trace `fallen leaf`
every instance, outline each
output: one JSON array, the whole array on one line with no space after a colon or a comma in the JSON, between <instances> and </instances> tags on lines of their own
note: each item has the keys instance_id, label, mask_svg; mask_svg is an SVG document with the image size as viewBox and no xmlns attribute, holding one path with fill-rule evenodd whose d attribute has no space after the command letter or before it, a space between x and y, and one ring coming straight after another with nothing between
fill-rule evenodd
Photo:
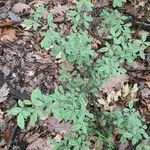
<instances>
[{"instance_id":1,"label":"fallen leaf","mask_svg":"<svg viewBox=\"0 0 150 150\"><path fill-rule=\"evenodd\" d=\"M145 83L147 84L147 85L150 89L150 81Z\"/></svg>"},{"instance_id":2,"label":"fallen leaf","mask_svg":"<svg viewBox=\"0 0 150 150\"><path fill-rule=\"evenodd\" d=\"M53 117L51 117L47 118L45 121L44 119L45 126L47 126L51 133L53 131L61 133L66 133L71 131L72 130L72 126L70 122L63 121L59 121L59 120ZM43 124L43 120L39 123Z\"/></svg>"},{"instance_id":3,"label":"fallen leaf","mask_svg":"<svg viewBox=\"0 0 150 150\"><path fill-rule=\"evenodd\" d=\"M40 136L40 135L41 134L37 133L32 134L34 133L29 133L25 134L25 138L24 136L26 142L29 144L30 144L37 140Z\"/></svg>"},{"instance_id":4,"label":"fallen leaf","mask_svg":"<svg viewBox=\"0 0 150 150\"><path fill-rule=\"evenodd\" d=\"M51 13L60 15L64 15L65 12L69 10L69 7L67 5L63 5L57 4L59 5L55 6L54 7L51 11Z\"/></svg>"},{"instance_id":5,"label":"fallen leaf","mask_svg":"<svg viewBox=\"0 0 150 150\"><path fill-rule=\"evenodd\" d=\"M98 99L98 104L99 102L100 106L102 105L105 111L106 110L112 111L114 108L114 106L110 106L109 102L106 100L102 98L100 99Z\"/></svg>"},{"instance_id":6,"label":"fallen leaf","mask_svg":"<svg viewBox=\"0 0 150 150\"><path fill-rule=\"evenodd\" d=\"M52 59L51 59L50 55L47 54L47 52L41 51L37 51L36 53L35 51L35 55L34 53L32 57L35 57L36 61L44 64L47 63L52 63Z\"/></svg>"},{"instance_id":7,"label":"fallen leaf","mask_svg":"<svg viewBox=\"0 0 150 150\"><path fill-rule=\"evenodd\" d=\"M0 35L2 41L7 41L14 42L12 41L16 40L16 30L13 28L4 28L2 31L2 33Z\"/></svg>"},{"instance_id":8,"label":"fallen leaf","mask_svg":"<svg viewBox=\"0 0 150 150\"><path fill-rule=\"evenodd\" d=\"M20 2L16 4L12 7L12 11L15 13L22 13L28 11L30 8L30 6L26 4Z\"/></svg>"},{"instance_id":9,"label":"fallen leaf","mask_svg":"<svg viewBox=\"0 0 150 150\"><path fill-rule=\"evenodd\" d=\"M96 39L95 38L92 42L92 45L93 49L97 50L99 47L100 45L101 47L102 43L100 40Z\"/></svg>"},{"instance_id":10,"label":"fallen leaf","mask_svg":"<svg viewBox=\"0 0 150 150\"><path fill-rule=\"evenodd\" d=\"M112 77L108 78L106 82L102 84L101 88L100 86L100 91L105 92L103 93L109 94L115 89L116 90L120 89L123 82L127 81L129 78L130 77L126 74L121 74L119 75L115 76L117 77Z\"/></svg>"},{"instance_id":11,"label":"fallen leaf","mask_svg":"<svg viewBox=\"0 0 150 150\"><path fill-rule=\"evenodd\" d=\"M141 97L144 99L149 99L150 97L150 88L145 88L140 90L141 94Z\"/></svg>"},{"instance_id":12,"label":"fallen leaf","mask_svg":"<svg viewBox=\"0 0 150 150\"><path fill-rule=\"evenodd\" d=\"M7 19L0 19L0 27L10 26L13 25L13 21L11 19L5 18Z\"/></svg>"},{"instance_id":13,"label":"fallen leaf","mask_svg":"<svg viewBox=\"0 0 150 150\"><path fill-rule=\"evenodd\" d=\"M10 68L6 65L2 67L2 71L6 77L10 74L11 71Z\"/></svg>"},{"instance_id":14,"label":"fallen leaf","mask_svg":"<svg viewBox=\"0 0 150 150\"><path fill-rule=\"evenodd\" d=\"M133 65L132 66L133 69L138 70L142 70L147 68L142 64L137 61L134 61Z\"/></svg>"},{"instance_id":15,"label":"fallen leaf","mask_svg":"<svg viewBox=\"0 0 150 150\"><path fill-rule=\"evenodd\" d=\"M65 16L67 11L74 8L74 6L72 5L62 5L58 4L57 6L53 6L55 7L50 11L54 16L55 14L54 22L60 22L64 21Z\"/></svg>"},{"instance_id":16,"label":"fallen leaf","mask_svg":"<svg viewBox=\"0 0 150 150\"><path fill-rule=\"evenodd\" d=\"M57 141L60 142L62 139L63 138L62 135L58 134L53 138Z\"/></svg>"},{"instance_id":17,"label":"fallen leaf","mask_svg":"<svg viewBox=\"0 0 150 150\"><path fill-rule=\"evenodd\" d=\"M119 150L127 150L129 145L129 142L127 140L124 144L120 143L119 142L118 149Z\"/></svg>"},{"instance_id":18,"label":"fallen leaf","mask_svg":"<svg viewBox=\"0 0 150 150\"><path fill-rule=\"evenodd\" d=\"M8 90L7 84L4 84L0 89L0 103L5 101L6 99L7 101L7 97L9 93L9 88Z\"/></svg>"},{"instance_id":19,"label":"fallen leaf","mask_svg":"<svg viewBox=\"0 0 150 150\"><path fill-rule=\"evenodd\" d=\"M52 148L52 146L50 144L50 139L46 138L48 139L38 138L37 140L30 144L28 146L26 149L27 150L51 150Z\"/></svg>"},{"instance_id":20,"label":"fallen leaf","mask_svg":"<svg viewBox=\"0 0 150 150\"><path fill-rule=\"evenodd\" d=\"M17 23L21 22L21 20L20 16L19 16L12 12L10 12L9 11L8 16L13 22L14 24L16 22Z\"/></svg>"}]
</instances>

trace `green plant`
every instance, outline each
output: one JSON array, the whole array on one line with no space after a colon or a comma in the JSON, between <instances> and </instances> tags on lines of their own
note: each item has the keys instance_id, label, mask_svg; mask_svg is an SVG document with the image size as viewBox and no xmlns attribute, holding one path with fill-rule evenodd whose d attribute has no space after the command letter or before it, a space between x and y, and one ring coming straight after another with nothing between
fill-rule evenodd
<instances>
[{"instance_id":1,"label":"green plant","mask_svg":"<svg viewBox=\"0 0 150 150\"><path fill-rule=\"evenodd\" d=\"M8 109L8 113L12 115L17 116L17 123L18 125L22 130L25 126L25 120L29 120L27 119L30 118L30 124L34 126L36 122L38 119L38 117L40 117L44 116L44 112L43 109L44 109L46 104L48 103L43 100L47 97L43 95L39 89L36 89L32 92L31 97L31 101L27 100L22 100L24 101L19 100L18 102L18 106L13 108L9 110Z\"/></svg>"},{"instance_id":2,"label":"green plant","mask_svg":"<svg viewBox=\"0 0 150 150\"><path fill-rule=\"evenodd\" d=\"M92 38L90 38L87 32L80 31L77 33L72 33L65 38L67 39L61 39L61 41L59 45L55 46L53 51L51 52L52 56L55 56L61 53L61 58L63 61L67 61L72 64L84 65L85 64L87 65L91 63L91 57L95 55L94 49L93 51L91 45Z\"/></svg>"},{"instance_id":3,"label":"green plant","mask_svg":"<svg viewBox=\"0 0 150 150\"><path fill-rule=\"evenodd\" d=\"M56 150L63 150L61 149L67 150L74 149L81 150L79 149L89 150L89 146L92 144L88 141L86 141L86 136L81 134L80 135L72 132L71 134L65 135L63 141L61 142L57 142L59 141L53 140L52 144L53 142L53 149Z\"/></svg>"},{"instance_id":4,"label":"green plant","mask_svg":"<svg viewBox=\"0 0 150 150\"><path fill-rule=\"evenodd\" d=\"M88 135L89 126L88 122L91 120L94 120L93 116L86 108L86 106L88 102L86 97L84 93L80 93L76 91L64 91L64 90L61 86L57 88L56 88L54 93L49 95L43 95L39 89L36 89L32 92L31 97L31 101L27 100L21 101L20 99L18 102L18 106L8 110L8 113L12 115L17 116L17 123L19 127L23 129L25 126L25 120L31 119L30 120L30 124L34 126L38 119L38 118L42 117L46 115L52 114L57 118L60 120L64 120L68 121L68 120L72 121L73 125L73 129L72 130L76 136L74 138L78 137L80 134L80 138L77 139L72 141L69 141L68 146L72 146L73 143L78 142L74 146L79 147L80 147L80 143L84 149L86 146L87 148L86 143L90 143L85 140L86 135ZM62 143L58 143L58 144L63 145L64 142L65 144L65 140L68 140L66 136L63 142L62 140Z\"/></svg>"},{"instance_id":5,"label":"green plant","mask_svg":"<svg viewBox=\"0 0 150 150\"><path fill-rule=\"evenodd\" d=\"M93 8L93 4L90 2L86 0L82 0L78 2L75 10L72 10L68 12L68 14L71 18L71 21L73 25L72 28L75 32L76 31L80 29L80 28L84 29L84 28L88 29L89 28L89 24L92 20L92 18L90 14L90 13L93 9L91 8Z\"/></svg>"},{"instance_id":6,"label":"green plant","mask_svg":"<svg viewBox=\"0 0 150 150\"><path fill-rule=\"evenodd\" d=\"M120 7L124 4L122 3L127 1L126 0L113 0L113 7Z\"/></svg>"},{"instance_id":7,"label":"green plant","mask_svg":"<svg viewBox=\"0 0 150 150\"><path fill-rule=\"evenodd\" d=\"M121 111L116 111L114 117L115 115L115 119L114 124L117 128L121 137L120 139L121 143L125 143L127 139L128 140L131 140L133 145L137 144L138 143L143 140L144 137L147 141L149 139L149 135L146 132L147 127L144 123L144 119L141 116L138 111L135 110L135 108L133 108L133 101L130 101L128 107L130 108L125 108Z\"/></svg>"},{"instance_id":8,"label":"green plant","mask_svg":"<svg viewBox=\"0 0 150 150\"><path fill-rule=\"evenodd\" d=\"M119 11L115 10L114 11L110 10L104 10L101 14L103 21L104 26L108 28L109 38L111 39L110 43L106 42L104 47L103 47L98 51L103 54L102 59L98 59L95 64L95 72L96 72L101 76L102 74L104 79L110 76L111 74L111 76L125 72L127 71L123 67L123 65L125 61L127 62L129 66L132 65L134 60L139 56L143 59L145 58L144 50L149 44L146 40L146 33L144 32L141 39L133 39L132 37L132 33L133 33L130 28L131 24L129 23L125 24L124 22L127 18L127 17L122 15Z\"/></svg>"},{"instance_id":9,"label":"green plant","mask_svg":"<svg viewBox=\"0 0 150 150\"><path fill-rule=\"evenodd\" d=\"M150 148L150 140L143 140L141 143L136 146L136 150L149 150Z\"/></svg>"},{"instance_id":10,"label":"green plant","mask_svg":"<svg viewBox=\"0 0 150 150\"><path fill-rule=\"evenodd\" d=\"M131 103L129 105L129 109L125 108L113 117L110 112L106 115L104 111L94 113L94 115L86 108L89 106L95 106L96 99L95 94L98 88L108 77L125 72L127 71L123 66L125 59L130 66L138 55L144 58L144 50L148 44L146 41L146 35L144 32L141 39L133 39L129 23L123 23L127 18L117 11L105 10L101 13L103 20L103 27L107 29L109 33L109 39L102 48L97 51L94 51L91 46L92 40L86 29L90 28L90 23L92 19L90 14L94 5L87 0L82 0L77 3L77 7L68 13L71 18L72 24L72 32L66 36L61 35L58 31L57 25L53 24L53 18L52 14L48 13L45 28L40 29L40 33L42 37L41 47L45 49L51 49L50 54L53 58L57 58L58 56L61 61L59 72L60 74L59 78L61 85L57 87L51 94L43 95L39 89L34 90L31 95L31 101L27 100L19 100L17 106L8 111L8 113L17 117L17 123L20 128L25 128L25 121L30 120L30 124L34 125L39 118L46 115L52 115L60 120L71 121L73 126L72 132L64 136L63 140L59 141L53 141L54 149L89 149L89 145L91 145L90 140L86 140L89 135L98 136L95 140L102 139L110 146L108 139L112 133L112 127L105 128L111 123L109 119L115 118L114 125L119 129L122 143L126 140L131 140L133 144L138 143L143 137L147 138L147 134L145 133L146 125L143 126L143 121L139 113L134 110ZM44 11L42 6L31 13L33 19L26 20L27 24L32 26L34 30L41 26L39 19L43 16L38 12ZM95 129L96 123L97 121L101 121L99 129L101 130ZM99 54L101 55L94 62L94 58ZM135 126L132 119L137 122L136 128ZM71 69L66 65L67 63L71 68ZM120 3L116 4L120 6ZM130 133L129 128L132 132Z\"/></svg>"},{"instance_id":11,"label":"green plant","mask_svg":"<svg viewBox=\"0 0 150 150\"><path fill-rule=\"evenodd\" d=\"M46 25L47 30L43 32L40 33L43 38L41 42L41 47L45 49L48 48L52 48L56 46L56 41L58 44L59 39L61 39L61 35L60 33L55 31L57 26L53 23L53 18L52 14L48 13L47 18L47 27Z\"/></svg>"},{"instance_id":12,"label":"green plant","mask_svg":"<svg viewBox=\"0 0 150 150\"><path fill-rule=\"evenodd\" d=\"M45 10L43 5L42 5L38 7L34 10L31 10L31 15L32 13L31 19L25 19L22 24L26 26L30 26L33 27L34 30L37 30L39 26L40 28L41 26L40 19L42 18L42 14L44 11Z\"/></svg>"}]
</instances>

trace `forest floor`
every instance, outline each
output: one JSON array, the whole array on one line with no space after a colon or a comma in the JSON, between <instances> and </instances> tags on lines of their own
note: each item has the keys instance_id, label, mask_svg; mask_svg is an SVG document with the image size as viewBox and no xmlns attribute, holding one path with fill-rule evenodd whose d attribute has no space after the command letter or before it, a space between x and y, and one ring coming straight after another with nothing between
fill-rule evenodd
<instances>
[{"instance_id":1,"label":"forest floor","mask_svg":"<svg viewBox=\"0 0 150 150\"><path fill-rule=\"evenodd\" d=\"M32 29L24 28L21 23L25 18L29 18L31 9L33 9L42 3L46 9L54 15L54 21L62 34L67 35L70 31L71 25L70 21L66 16L67 11L75 7L76 0L19 0L19 4L17 0L0 0L0 150L13 150L36 149L37 145L41 145L40 150L44 149L47 150L52 146L49 144L47 136L50 132L55 138L59 138L56 132L52 131L53 126L57 125L58 128L68 127L69 125L61 123L56 119L50 117L49 120L40 120L33 128L27 125L26 129L22 130L17 126L15 118L7 115L5 111L13 107L19 99L30 99L30 95L33 90L38 87L45 93L48 93L54 89L59 83L58 77L59 75L59 61L53 58L49 55L49 51L46 51L39 46L42 38L38 30L34 31ZM150 47L147 47L145 51L146 56L144 60L136 59L132 67L128 71L126 75L122 77L118 76L116 78L110 79L103 85L102 92L106 93L113 88L121 89L121 83L125 81L131 86L137 84L138 90L137 96L139 100L137 108L146 119L146 123L150 124ZM137 32L144 31L148 32L148 40L150 43L150 4L147 0L143 1L139 0L135 0L124 5L118 10L128 17L133 25L133 29ZM104 8L112 8L112 4L111 0L91 0L95 7L92 15L94 19L93 27L91 27L90 32L94 39L92 45L94 49L98 49L102 46L102 42L96 34L94 25L97 26L100 24L98 13ZM51 126L51 129L47 126Z\"/></svg>"}]
</instances>

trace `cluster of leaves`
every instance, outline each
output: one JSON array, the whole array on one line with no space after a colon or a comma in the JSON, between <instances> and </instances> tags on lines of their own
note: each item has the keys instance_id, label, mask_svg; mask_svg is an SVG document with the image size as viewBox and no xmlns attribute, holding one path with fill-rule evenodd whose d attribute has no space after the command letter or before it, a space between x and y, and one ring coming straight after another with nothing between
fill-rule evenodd
<instances>
[{"instance_id":1,"label":"cluster of leaves","mask_svg":"<svg viewBox=\"0 0 150 150\"><path fill-rule=\"evenodd\" d=\"M123 23L126 21L127 17L122 15L118 10L113 10L115 11L109 10L104 10L101 14L101 15L103 19L104 26L108 28L109 39L110 43L106 42L104 47L99 50L102 53L104 53L102 59L97 60L97 61L95 65L95 71L99 74L104 76L105 78L109 76L126 72L126 71L127 70L122 67L124 62L127 61L128 65L130 66L137 57L139 56L143 59L145 58L144 51L144 49L148 46L149 42L146 42L146 38L147 36L145 32L142 34L142 38L140 39L134 39L132 38L132 34L133 34L130 28L131 24L129 23Z\"/></svg>"},{"instance_id":2,"label":"cluster of leaves","mask_svg":"<svg viewBox=\"0 0 150 150\"><path fill-rule=\"evenodd\" d=\"M72 132L64 136L64 138L61 142L55 141L53 143L54 149L88 149L91 144L86 138L92 134L96 134L101 135L97 139L103 139L108 145L110 147L108 140L109 134L105 132L107 127L109 120L111 114L103 112L99 113L101 120L103 120L101 126L103 127L100 132L94 129L96 120L92 114L87 109L87 105L93 105L93 99L90 95L94 95L97 88L102 83L109 77L126 71L122 66L125 60L131 65L137 56L144 58L144 50L148 44L146 41L146 34L142 34L142 39L132 39L132 34L129 23L123 23L128 18L120 14L116 9L115 11L109 10L104 10L101 14L103 20L103 24L109 31L110 42L106 42L104 47L98 51L102 57L102 58L97 59L95 63L92 58L97 56L97 53L93 50L91 45L92 39L86 30L90 27L90 23L92 20L90 13L92 10L93 6L88 0L81 0L77 5L76 9L69 12L68 14L71 18L72 24L72 32L65 37L57 31L57 27L53 22L53 18L52 14L48 13L47 18L47 23L46 28L42 29L41 35L43 39L41 43L42 48L51 50L50 55L56 58L59 57L63 63L60 66L60 79L63 86L56 87L55 91L49 95L43 95L39 89L34 90L31 95L31 101L28 100L18 101L18 105L7 112L17 117L17 123L21 129L25 127L25 121L29 119L31 125L34 125L40 117L50 114L60 120L71 121L73 125ZM123 142L127 139L132 141L132 144L135 144L142 140L143 135L146 139L148 137L145 131L147 126L143 126L140 114L134 110L130 103L129 109L125 109L116 115L115 113L112 118L115 118L114 126L119 129L119 133ZM32 26L35 31L41 24L39 18L42 17L39 12L44 11L42 6L33 11L32 18L25 21L26 24ZM122 0L118 2L114 1L114 6L118 6L122 4ZM139 123L135 130L135 124L133 125L134 120ZM67 62L73 69L69 70L66 65ZM135 142L135 134L136 130L138 138ZM128 132L130 128L134 132Z\"/></svg>"},{"instance_id":3,"label":"cluster of leaves","mask_svg":"<svg viewBox=\"0 0 150 150\"><path fill-rule=\"evenodd\" d=\"M79 148L83 144L87 143L87 141L83 142L81 142L85 140L85 136L88 135L88 130L89 124L87 123L94 119L93 116L86 108L88 102L84 94L85 93L80 93L76 91L64 91L64 90L61 85L57 88L56 88L54 93L49 95L46 95L42 94L40 90L36 89L32 92L31 97L31 101L27 100L23 100L23 101L19 100L18 102L18 106L13 108L7 112L12 115L17 116L17 123L19 127L23 129L25 126L25 120L30 120L29 123L34 126L38 119L38 118L50 115L51 113L56 118L60 120L71 121L72 121L73 125L72 134L77 133L80 135L83 134L82 138L75 144L75 141L73 142L70 141L69 145L72 146L76 146L76 144Z\"/></svg>"},{"instance_id":4,"label":"cluster of leaves","mask_svg":"<svg viewBox=\"0 0 150 150\"><path fill-rule=\"evenodd\" d=\"M73 24L72 29L74 31L80 30L80 28L84 28L88 29L90 25L90 22L93 20L90 13L93 9L93 4L90 2L86 0L83 0L79 1L77 5L75 10L72 10L68 12L68 14L71 18L72 24Z\"/></svg>"},{"instance_id":5,"label":"cluster of leaves","mask_svg":"<svg viewBox=\"0 0 150 150\"><path fill-rule=\"evenodd\" d=\"M113 7L121 7L122 6L125 1L126 3L126 0L113 0Z\"/></svg>"},{"instance_id":6,"label":"cluster of leaves","mask_svg":"<svg viewBox=\"0 0 150 150\"><path fill-rule=\"evenodd\" d=\"M144 140L147 141L149 141L150 138L146 131L147 127L144 123L144 119L141 116L138 111L135 110L135 108L133 108L133 101L130 101L129 104L129 108L124 108L123 110L119 110L114 112L115 113L114 117L115 117L114 121L114 125L118 128L119 132L119 133L121 136L120 140L122 144L123 143L124 143L128 140L130 140L132 143L132 145L140 144L139 145L137 148L138 150L138 148L141 144L140 142ZM144 149L150 149L150 146L146 145L145 145Z\"/></svg>"},{"instance_id":7,"label":"cluster of leaves","mask_svg":"<svg viewBox=\"0 0 150 150\"><path fill-rule=\"evenodd\" d=\"M37 30L39 26L40 28L41 26L40 20L42 16L42 14L44 11L44 6L42 5L37 8L35 9L37 10L31 10L32 17L30 18L32 19L28 19L24 20L23 24L27 26L29 26L33 27L33 30Z\"/></svg>"},{"instance_id":8,"label":"cluster of leaves","mask_svg":"<svg viewBox=\"0 0 150 150\"><path fill-rule=\"evenodd\" d=\"M128 103L130 100L137 101L137 94L138 88L136 83L133 87L131 86L128 85L130 84L125 84L121 89L117 91L113 91L109 94L108 94L106 98L104 98L101 96L99 100L98 98L98 103L97 105L103 108L105 109L103 110L107 110L112 111L117 108L116 102L120 101L120 102L124 103ZM98 95L97 97L99 97Z\"/></svg>"}]
</instances>

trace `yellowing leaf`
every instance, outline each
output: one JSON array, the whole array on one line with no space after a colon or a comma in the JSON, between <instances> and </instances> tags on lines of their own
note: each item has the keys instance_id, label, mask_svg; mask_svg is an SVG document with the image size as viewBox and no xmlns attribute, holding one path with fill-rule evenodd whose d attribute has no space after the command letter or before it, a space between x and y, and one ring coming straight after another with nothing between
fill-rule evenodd
<instances>
[{"instance_id":1,"label":"yellowing leaf","mask_svg":"<svg viewBox=\"0 0 150 150\"><path fill-rule=\"evenodd\" d=\"M145 83L147 84L147 85L150 89L150 81Z\"/></svg>"},{"instance_id":2,"label":"yellowing leaf","mask_svg":"<svg viewBox=\"0 0 150 150\"><path fill-rule=\"evenodd\" d=\"M107 96L107 100L108 104L112 101L113 101L114 95L115 95L115 91L113 91Z\"/></svg>"},{"instance_id":3,"label":"yellowing leaf","mask_svg":"<svg viewBox=\"0 0 150 150\"><path fill-rule=\"evenodd\" d=\"M132 99L134 99L136 97L138 89L137 84L134 84L134 85L131 91L131 95L130 93Z\"/></svg>"},{"instance_id":4,"label":"yellowing leaf","mask_svg":"<svg viewBox=\"0 0 150 150\"><path fill-rule=\"evenodd\" d=\"M114 96L114 101L118 101L119 99L120 96L121 98L121 90L120 90L117 92L116 93Z\"/></svg>"},{"instance_id":5,"label":"yellowing leaf","mask_svg":"<svg viewBox=\"0 0 150 150\"><path fill-rule=\"evenodd\" d=\"M129 93L129 85L127 84L123 86L123 97L126 97Z\"/></svg>"}]
</instances>

